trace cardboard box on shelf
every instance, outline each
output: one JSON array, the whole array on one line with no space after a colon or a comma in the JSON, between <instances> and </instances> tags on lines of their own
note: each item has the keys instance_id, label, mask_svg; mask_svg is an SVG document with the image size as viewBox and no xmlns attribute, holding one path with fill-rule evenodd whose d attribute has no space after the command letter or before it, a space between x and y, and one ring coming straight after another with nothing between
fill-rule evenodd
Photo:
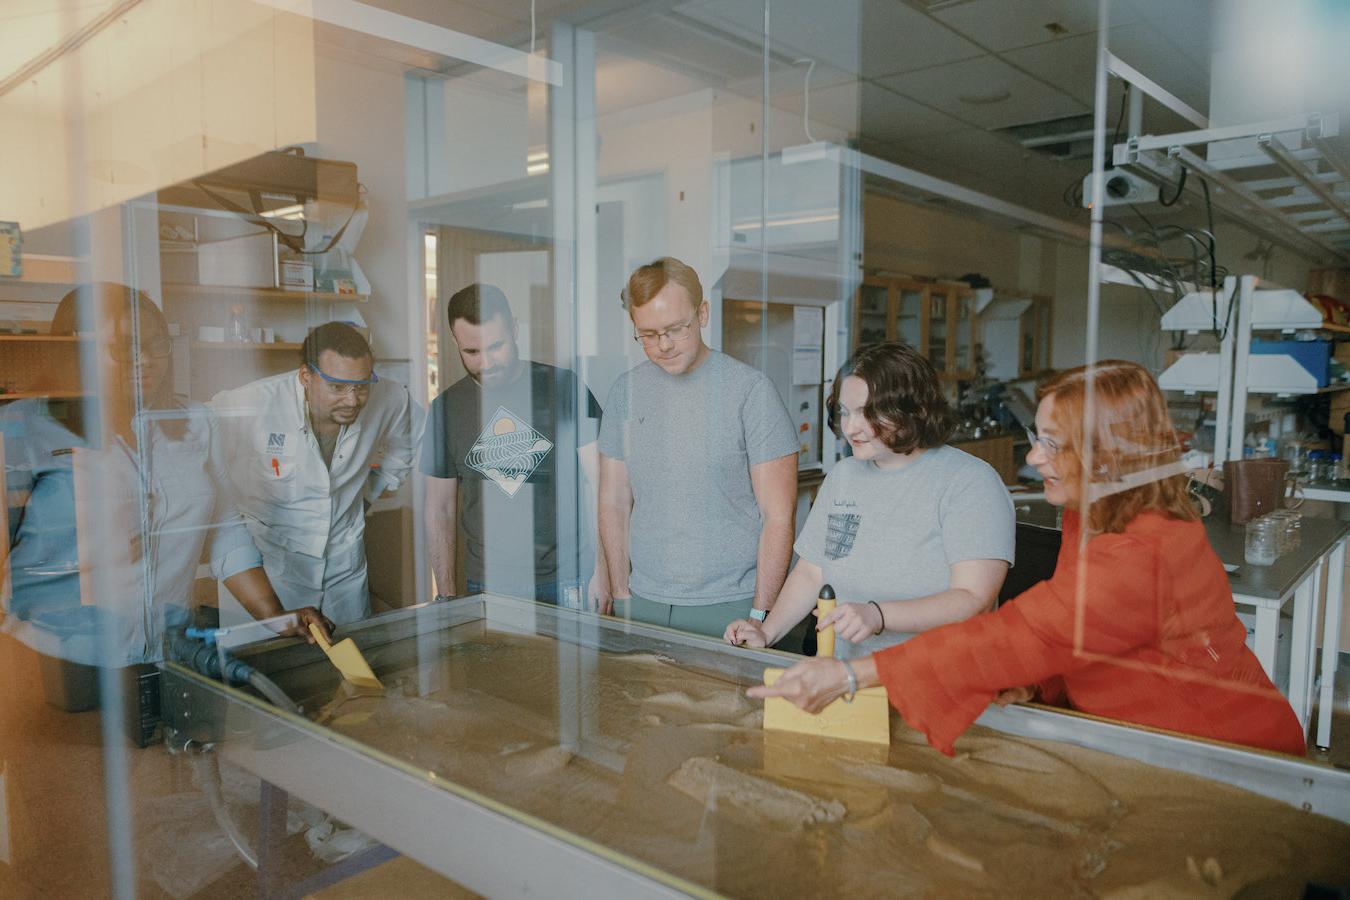
<instances>
[{"instance_id":1,"label":"cardboard box on shelf","mask_svg":"<svg viewBox=\"0 0 1350 900\"><path fill-rule=\"evenodd\" d=\"M1350 390L1334 392L1330 396L1328 421L1329 429L1338 435L1346 435L1345 422L1345 415L1350 412Z\"/></svg>"},{"instance_id":2,"label":"cardboard box on shelf","mask_svg":"<svg viewBox=\"0 0 1350 900\"><path fill-rule=\"evenodd\" d=\"M1309 271L1307 292L1312 295L1326 295L1343 301L1350 302L1350 268L1323 269Z\"/></svg>"},{"instance_id":3,"label":"cardboard box on shelf","mask_svg":"<svg viewBox=\"0 0 1350 900\"><path fill-rule=\"evenodd\" d=\"M255 232L224 238L200 245L197 251L198 284L205 285L272 288L277 284L276 238L271 232Z\"/></svg>"}]
</instances>

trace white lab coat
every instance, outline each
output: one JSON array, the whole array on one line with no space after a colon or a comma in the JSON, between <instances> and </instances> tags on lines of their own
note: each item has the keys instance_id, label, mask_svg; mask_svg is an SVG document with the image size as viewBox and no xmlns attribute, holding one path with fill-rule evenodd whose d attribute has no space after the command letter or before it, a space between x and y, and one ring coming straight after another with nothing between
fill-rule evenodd
<instances>
[{"instance_id":1,"label":"white lab coat","mask_svg":"<svg viewBox=\"0 0 1350 900\"><path fill-rule=\"evenodd\" d=\"M370 615L364 546L365 502L399 487L410 471L413 453L409 394L405 386L385 380L372 385L368 401L355 423L340 430L330 466L326 467L309 421L303 388L295 370L217 394L209 405L216 411L225 441L226 464L235 492L235 500L261 553L268 576L286 609L315 605L336 624L352 622Z\"/></svg>"},{"instance_id":2,"label":"white lab coat","mask_svg":"<svg viewBox=\"0 0 1350 900\"><path fill-rule=\"evenodd\" d=\"M172 438L151 421L145 424L143 452L138 454L115 436L100 449L89 447L99 441L74 434L50 412L45 400L19 401L0 412L0 440L4 441L5 478L13 513L8 536L14 591L0 620L0 631L13 635L40 652L82 664L115 667L160 660L162 633L188 624L193 582L205 547L215 576L223 580L263 562L229 497L218 423L201 404L179 399L173 409L152 412L154 418L182 418L183 436Z\"/></svg>"}]
</instances>

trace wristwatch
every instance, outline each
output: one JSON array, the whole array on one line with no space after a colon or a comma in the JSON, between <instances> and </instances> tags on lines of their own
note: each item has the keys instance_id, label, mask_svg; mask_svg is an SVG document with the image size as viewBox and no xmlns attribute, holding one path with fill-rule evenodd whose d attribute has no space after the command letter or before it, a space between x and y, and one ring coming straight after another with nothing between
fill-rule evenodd
<instances>
[{"instance_id":1,"label":"wristwatch","mask_svg":"<svg viewBox=\"0 0 1350 900\"><path fill-rule=\"evenodd\" d=\"M752 608L750 611L750 618L758 622L763 622L767 617L769 611L760 609Z\"/></svg>"}]
</instances>

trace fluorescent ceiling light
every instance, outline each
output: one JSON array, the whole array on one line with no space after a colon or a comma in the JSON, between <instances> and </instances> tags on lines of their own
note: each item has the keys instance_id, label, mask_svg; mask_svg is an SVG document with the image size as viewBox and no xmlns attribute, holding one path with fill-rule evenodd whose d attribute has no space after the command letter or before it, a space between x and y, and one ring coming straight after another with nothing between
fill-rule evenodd
<instances>
[{"instance_id":1,"label":"fluorescent ceiling light","mask_svg":"<svg viewBox=\"0 0 1350 900\"><path fill-rule=\"evenodd\" d=\"M304 208L303 204L295 204L265 211L259 214L265 218L275 218L289 220L300 220L304 218Z\"/></svg>"},{"instance_id":2,"label":"fluorescent ceiling light","mask_svg":"<svg viewBox=\"0 0 1350 900\"><path fill-rule=\"evenodd\" d=\"M759 221L751 221L732 225L733 230L741 231L756 230L762 227L781 227L799 225L817 224L838 221L839 217L837 213L801 216L786 218L770 219L763 223Z\"/></svg>"}]
</instances>

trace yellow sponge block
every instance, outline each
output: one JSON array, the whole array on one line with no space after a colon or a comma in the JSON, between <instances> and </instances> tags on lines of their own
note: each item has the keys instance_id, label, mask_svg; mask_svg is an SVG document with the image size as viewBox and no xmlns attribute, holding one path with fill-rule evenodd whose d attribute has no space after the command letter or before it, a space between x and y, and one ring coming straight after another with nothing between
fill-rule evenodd
<instances>
[{"instance_id":1,"label":"yellow sponge block","mask_svg":"<svg viewBox=\"0 0 1350 900\"><path fill-rule=\"evenodd\" d=\"M782 697L766 697L763 724L764 728L812 735L829 738L860 741L890 745L889 706L884 688L874 687L858 691L851 703L846 703L842 698L836 699L817 715L809 714ZM764 684L771 686L778 680L784 669L768 668L764 672Z\"/></svg>"}]
</instances>

